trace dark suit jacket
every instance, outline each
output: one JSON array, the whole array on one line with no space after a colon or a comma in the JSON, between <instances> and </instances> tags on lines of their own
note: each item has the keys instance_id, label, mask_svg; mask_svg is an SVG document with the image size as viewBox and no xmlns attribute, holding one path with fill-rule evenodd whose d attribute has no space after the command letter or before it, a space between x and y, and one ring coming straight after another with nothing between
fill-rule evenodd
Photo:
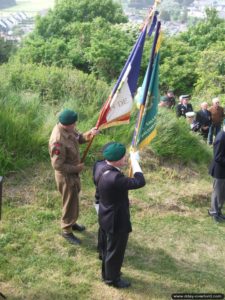
<instances>
[{"instance_id":1,"label":"dark suit jacket","mask_svg":"<svg viewBox=\"0 0 225 300\"><path fill-rule=\"evenodd\" d=\"M222 129L217 135L215 141L213 145L214 149L214 157L209 170L210 175L215 178L220 179L224 179L225 177L225 133Z\"/></svg>"},{"instance_id":2,"label":"dark suit jacket","mask_svg":"<svg viewBox=\"0 0 225 300\"><path fill-rule=\"evenodd\" d=\"M188 112L192 112L193 110L193 108L191 104L189 103L188 102L187 106L185 106L182 104L178 104L176 108L176 111L177 117L183 116L186 117L185 113L186 114Z\"/></svg>"},{"instance_id":3,"label":"dark suit jacket","mask_svg":"<svg viewBox=\"0 0 225 300\"><path fill-rule=\"evenodd\" d=\"M207 110L206 111L205 113L203 110L199 110L196 115L196 121L200 123L201 127L204 126L210 126L212 122L211 112Z\"/></svg>"},{"instance_id":4,"label":"dark suit jacket","mask_svg":"<svg viewBox=\"0 0 225 300\"><path fill-rule=\"evenodd\" d=\"M108 166L108 170L103 173L98 182L98 189L100 198L99 201L99 222L100 226L105 232L113 234L121 232L128 232L132 231L130 219L129 204L128 191L134 189L142 188L145 184L145 180L142 173L138 172L134 174L134 178L130 178L125 176L116 168L112 166Z\"/></svg>"},{"instance_id":5,"label":"dark suit jacket","mask_svg":"<svg viewBox=\"0 0 225 300\"><path fill-rule=\"evenodd\" d=\"M98 204L99 204L99 194L97 185L98 181L99 177L100 178L102 171L102 169L104 173L104 169L103 169L107 164L105 160L98 160L100 161L96 161L93 167L93 181L96 187L95 198L95 203Z\"/></svg>"}]
</instances>

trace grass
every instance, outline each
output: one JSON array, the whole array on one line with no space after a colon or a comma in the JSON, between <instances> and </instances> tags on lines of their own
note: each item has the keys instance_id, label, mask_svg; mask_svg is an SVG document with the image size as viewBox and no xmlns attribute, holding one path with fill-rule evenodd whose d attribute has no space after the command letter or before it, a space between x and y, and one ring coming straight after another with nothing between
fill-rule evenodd
<instances>
[{"instance_id":1,"label":"grass","mask_svg":"<svg viewBox=\"0 0 225 300\"><path fill-rule=\"evenodd\" d=\"M91 168L87 166L82 178L81 209L79 221L87 226L87 232L78 234L82 241L81 247L74 247L62 239L60 235L60 210L61 204L59 195L55 188L53 172L49 163L41 163L34 168L17 173L5 178L4 187L4 201L0 235L0 283L0 291L10 299L50 299L140 299L170 299L172 293L207 293L224 292L225 252L224 254L225 231L225 224L215 224L207 214L207 209L210 205L211 179L207 174L207 166L198 166L186 167L176 164L161 162L148 151L143 155L148 158L143 165L147 180L147 184L142 190L130 192L133 231L130 236L124 262L123 271L124 277L131 281L132 287L126 290L117 290L103 284L100 279L100 263L98 259L96 250L97 234L97 219L93 204L94 187L91 181Z\"/></svg>"}]
</instances>

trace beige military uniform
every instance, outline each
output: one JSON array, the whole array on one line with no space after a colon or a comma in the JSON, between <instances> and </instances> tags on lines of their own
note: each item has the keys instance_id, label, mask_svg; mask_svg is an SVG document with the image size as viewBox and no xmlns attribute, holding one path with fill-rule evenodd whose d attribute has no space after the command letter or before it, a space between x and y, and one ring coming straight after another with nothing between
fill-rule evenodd
<instances>
[{"instance_id":1,"label":"beige military uniform","mask_svg":"<svg viewBox=\"0 0 225 300\"><path fill-rule=\"evenodd\" d=\"M62 196L62 210L61 227L64 232L72 232L72 225L75 224L78 218L79 210L79 203L80 181L79 175L80 167L77 165L80 164L79 144L84 143L90 139L90 133L82 134L75 130L71 132L62 127L60 123L54 127L49 142L49 150L51 161L52 166L55 171L55 178L58 190Z\"/></svg>"}]
</instances>

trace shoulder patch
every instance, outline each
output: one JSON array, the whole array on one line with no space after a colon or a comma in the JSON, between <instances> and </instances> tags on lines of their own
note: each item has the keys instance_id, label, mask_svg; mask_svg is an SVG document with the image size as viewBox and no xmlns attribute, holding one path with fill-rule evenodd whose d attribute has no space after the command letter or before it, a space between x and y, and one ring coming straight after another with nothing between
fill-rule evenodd
<instances>
[{"instance_id":1,"label":"shoulder patch","mask_svg":"<svg viewBox=\"0 0 225 300\"><path fill-rule=\"evenodd\" d=\"M60 154L60 150L61 144L57 142L55 143L53 143L52 152L53 155L59 155Z\"/></svg>"}]
</instances>

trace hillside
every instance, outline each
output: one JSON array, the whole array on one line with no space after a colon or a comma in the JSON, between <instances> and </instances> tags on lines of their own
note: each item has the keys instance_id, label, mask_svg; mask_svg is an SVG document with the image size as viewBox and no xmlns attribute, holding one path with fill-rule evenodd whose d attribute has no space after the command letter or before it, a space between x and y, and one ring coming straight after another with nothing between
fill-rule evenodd
<instances>
[{"instance_id":1,"label":"hillside","mask_svg":"<svg viewBox=\"0 0 225 300\"><path fill-rule=\"evenodd\" d=\"M224 292L223 274L225 270L224 259L224 237L225 229L224 224L214 224L206 212L210 202L211 186L211 180L207 174L207 168L194 166L185 167L179 164L172 164L158 160L150 151L143 154L145 158L143 167L147 182L146 187L130 194L133 231L130 235L123 268L124 277L130 280L132 284L131 288L123 291L114 289L103 284L100 279L100 262L96 251L97 233L97 219L93 204L94 187L91 178L91 167L88 166L82 176L82 184L80 222L87 226L87 232L78 235L82 240L81 248L70 245L61 238L59 225L60 217L60 198L55 188L54 176L49 162L38 164L33 168L11 175L5 179L4 188L4 195L3 218L1 224L0 291L10 299L24 300L29 299L107 299L161 299L170 299L171 294L176 292L199 293Z\"/></svg>"}]
</instances>

